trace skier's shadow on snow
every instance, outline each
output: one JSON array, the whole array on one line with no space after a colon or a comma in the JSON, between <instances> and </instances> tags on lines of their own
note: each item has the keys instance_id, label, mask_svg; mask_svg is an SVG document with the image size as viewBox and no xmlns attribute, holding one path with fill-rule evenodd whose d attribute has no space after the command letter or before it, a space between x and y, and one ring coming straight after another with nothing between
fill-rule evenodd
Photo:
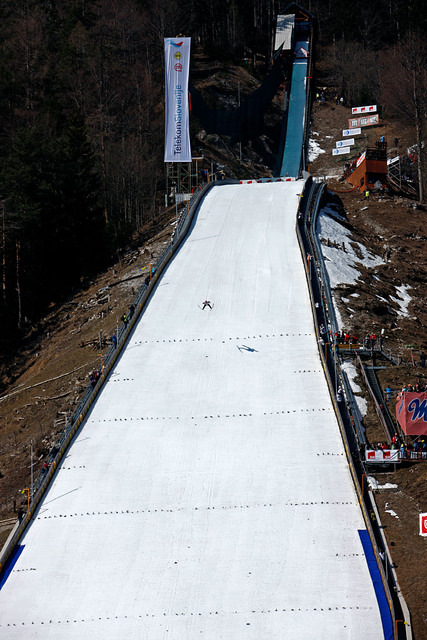
<instances>
[{"instance_id":1,"label":"skier's shadow on snow","mask_svg":"<svg viewBox=\"0 0 427 640\"><path fill-rule=\"evenodd\" d=\"M241 345L243 346L237 346L238 349L241 353L242 349L244 351L253 352L257 352L259 351L245 345Z\"/></svg>"}]
</instances>

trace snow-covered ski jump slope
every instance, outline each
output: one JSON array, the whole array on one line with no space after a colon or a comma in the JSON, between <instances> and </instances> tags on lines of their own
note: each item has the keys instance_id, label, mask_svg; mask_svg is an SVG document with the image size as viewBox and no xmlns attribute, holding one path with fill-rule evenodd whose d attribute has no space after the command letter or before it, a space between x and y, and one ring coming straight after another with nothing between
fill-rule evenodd
<instances>
[{"instance_id":1,"label":"snow-covered ski jump slope","mask_svg":"<svg viewBox=\"0 0 427 640\"><path fill-rule=\"evenodd\" d=\"M357 530L365 529L320 362L301 257L295 234L295 218L302 181L278 183L216 186L208 192L189 235L161 279L126 348L67 455L22 542L23 549L0 594L1 638L182 640L200 638L211 640L337 639L377 640L383 636L379 610ZM213 310L199 308L205 298L214 302Z\"/></svg>"}]
</instances>

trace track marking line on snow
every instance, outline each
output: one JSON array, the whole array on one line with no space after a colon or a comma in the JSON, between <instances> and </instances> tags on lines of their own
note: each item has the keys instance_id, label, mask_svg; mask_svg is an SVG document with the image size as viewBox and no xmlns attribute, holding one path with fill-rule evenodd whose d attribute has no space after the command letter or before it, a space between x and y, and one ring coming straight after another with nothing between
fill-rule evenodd
<instances>
[{"instance_id":1,"label":"track marking line on snow","mask_svg":"<svg viewBox=\"0 0 427 640\"><path fill-rule=\"evenodd\" d=\"M117 422L150 421L187 420L220 419L257 417L261 415L265 416L269 415L274 416L286 415L296 413L307 413L333 411L333 407L327 407L325 408L319 407L308 409L286 409L260 413L256 414L251 412L245 413L239 413L216 415L209 414L196 416L164 416L120 417L97 420L93 419L88 422L95 424Z\"/></svg>"},{"instance_id":2,"label":"track marking line on snow","mask_svg":"<svg viewBox=\"0 0 427 640\"><path fill-rule=\"evenodd\" d=\"M314 335L311 331L310 333L295 333L265 334L251 335L239 337L228 337L229 341L235 340L233 341L260 339L273 339L290 337L288 338L305 337L314 337ZM214 338L205 337L203 338L178 338L164 339L142 340L133 342L128 346L132 347L145 344L175 343L178 345L184 342L208 341L213 342ZM225 344L227 339L218 338L215 342L220 341Z\"/></svg>"},{"instance_id":3,"label":"track marking line on snow","mask_svg":"<svg viewBox=\"0 0 427 640\"><path fill-rule=\"evenodd\" d=\"M353 611L368 611L373 609L373 607L363 606L337 606L335 605L319 607L282 608L273 605L270 609L256 609L244 611L231 610L207 611L173 611L163 612L159 611L155 613L147 612L143 612L138 615L129 616L125 615L119 616L91 616L83 618L69 619L60 620L48 619L45 621L28 621L12 622L0 624L0 628L6 628L26 626L49 625L68 625L98 623L106 620L111 621L135 621L144 618L158 618L162 619L165 617L188 617L195 616L199 617L218 616L227 616L234 615L243 616L260 615L280 613L293 614L314 612L318 613L336 611L334 612Z\"/></svg>"},{"instance_id":4,"label":"track marking line on snow","mask_svg":"<svg viewBox=\"0 0 427 640\"><path fill-rule=\"evenodd\" d=\"M178 507L166 509L164 508L155 508L131 510L94 512L46 515L39 515L36 520L60 519L77 517L78 518L84 518L94 516L134 516L132 515L187 513L195 511L202 512L211 511L222 512L220 511L247 510L265 508L269 508L282 509L291 507L334 506L354 506L355 503L351 501L328 501L324 501L288 502L282 504L268 503L241 504L233 505L207 506Z\"/></svg>"}]
</instances>

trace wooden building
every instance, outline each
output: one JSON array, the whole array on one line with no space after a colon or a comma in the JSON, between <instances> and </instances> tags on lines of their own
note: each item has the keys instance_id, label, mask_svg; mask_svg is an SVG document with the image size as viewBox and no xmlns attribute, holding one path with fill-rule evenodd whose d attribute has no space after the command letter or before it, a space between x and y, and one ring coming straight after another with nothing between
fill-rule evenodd
<instances>
[{"instance_id":1,"label":"wooden building","mask_svg":"<svg viewBox=\"0 0 427 640\"><path fill-rule=\"evenodd\" d=\"M381 183L382 188L387 186L387 145L385 141L378 141L375 147L368 147L363 154L352 162L345 172L345 180L350 183L361 191L373 189L377 183Z\"/></svg>"}]
</instances>

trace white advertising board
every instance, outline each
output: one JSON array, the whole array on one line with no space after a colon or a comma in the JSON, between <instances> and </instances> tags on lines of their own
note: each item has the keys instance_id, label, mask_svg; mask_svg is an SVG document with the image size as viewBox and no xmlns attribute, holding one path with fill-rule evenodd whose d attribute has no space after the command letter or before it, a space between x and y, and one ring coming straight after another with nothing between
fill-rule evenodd
<instances>
[{"instance_id":1,"label":"white advertising board","mask_svg":"<svg viewBox=\"0 0 427 640\"><path fill-rule=\"evenodd\" d=\"M379 450L366 450L365 454L365 458L366 462L373 463L378 463L399 462L399 450L390 450L392 449L383 450Z\"/></svg>"},{"instance_id":2,"label":"white advertising board","mask_svg":"<svg viewBox=\"0 0 427 640\"><path fill-rule=\"evenodd\" d=\"M338 148L332 149L332 155L336 156L337 155L341 155L350 153L351 151L350 147L341 147L343 148Z\"/></svg>"},{"instance_id":3,"label":"white advertising board","mask_svg":"<svg viewBox=\"0 0 427 640\"><path fill-rule=\"evenodd\" d=\"M355 142L354 138L350 138L350 139L336 141L336 148L351 146L355 144Z\"/></svg>"},{"instance_id":4,"label":"white advertising board","mask_svg":"<svg viewBox=\"0 0 427 640\"><path fill-rule=\"evenodd\" d=\"M349 136L360 135L361 133L361 128L351 128L349 129L344 129L342 134L343 136L344 137Z\"/></svg>"}]
</instances>

